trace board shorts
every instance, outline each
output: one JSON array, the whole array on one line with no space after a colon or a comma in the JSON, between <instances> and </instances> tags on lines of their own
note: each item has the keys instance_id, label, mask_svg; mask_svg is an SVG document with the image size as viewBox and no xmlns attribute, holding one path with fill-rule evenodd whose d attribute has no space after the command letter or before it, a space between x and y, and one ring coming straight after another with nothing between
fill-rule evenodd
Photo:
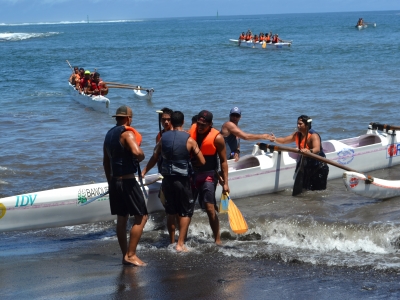
<instances>
[{"instance_id":1,"label":"board shorts","mask_svg":"<svg viewBox=\"0 0 400 300\"><path fill-rule=\"evenodd\" d=\"M111 214L121 216L125 216L128 214L131 216L135 215L139 215L143 216L148 214L146 205L144 197L139 185L135 178L127 179L122 179L112 178L111 182L109 185L109 194Z\"/></svg>"},{"instance_id":2,"label":"board shorts","mask_svg":"<svg viewBox=\"0 0 400 300\"><path fill-rule=\"evenodd\" d=\"M194 199L198 198L199 203L201 208L205 210L205 203L208 203L216 205L215 193L218 182L214 175L214 170L210 171L198 173L195 174L193 194Z\"/></svg>"},{"instance_id":3,"label":"board shorts","mask_svg":"<svg viewBox=\"0 0 400 300\"><path fill-rule=\"evenodd\" d=\"M165 210L167 214L173 215L177 214L183 217L192 217L194 211L195 201L193 200L189 176L171 176L165 175L162 181L162 192L165 198Z\"/></svg>"}]
</instances>

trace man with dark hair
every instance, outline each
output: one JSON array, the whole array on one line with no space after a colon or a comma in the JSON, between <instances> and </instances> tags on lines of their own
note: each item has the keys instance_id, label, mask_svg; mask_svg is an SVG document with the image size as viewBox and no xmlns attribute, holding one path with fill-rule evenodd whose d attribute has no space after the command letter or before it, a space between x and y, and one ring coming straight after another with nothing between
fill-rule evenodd
<instances>
[{"instance_id":1,"label":"man with dark hair","mask_svg":"<svg viewBox=\"0 0 400 300\"><path fill-rule=\"evenodd\" d=\"M88 89L86 93L89 95L107 95L108 93L108 88L104 81L103 82L100 78L100 74L97 72L96 71L93 75L93 79L91 81Z\"/></svg>"},{"instance_id":2,"label":"man with dark hair","mask_svg":"<svg viewBox=\"0 0 400 300\"><path fill-rule=\"evenodd\" d=\"M224 138L226 146L226 156L228 160L233 159L238 162L240 154L240 139L252 141L262 139L267 140L272 137L268 134L253 134L247 133L243 131L239 128L238 124L241 118L241 110L237 107L233 107L230 111L229 120L222 125L220 132Z\"/></svg>"},{"instance_id":3,"label":"man with dark hair","mask_svg":"<svg viewBox=\"0 0 400 300\"><path fill-rule=\"evenodd\" d=\"M196 160L198 165L204 165L205 160L195 140L192 139L187 132L183 131L184 117L183 113L179 111L174 111L171 116L171 121L173 129L164 133L161 138L154 151L152 158L146 166L146 170L152 169L159 156L162 156L161 173L163 176L162 188L165 198L165 210L167 214L167 226L171 244L175 242L176 219L178 219L179 225L179 236L176 248L177 251L188 251L184 243L192 215L194 210L195 200L193 199L190 185L191 165L190 161L192 156ZM145 175L144 170L141 175Z\"/></svg>"},{"instance_id":4,"label":"man with dark hair","mask_svg":"<svg viewBox=\"0 0 400 300\"><path fill-rule=\"evenodd\" d=\"M136 256L136 249L144 227L148 218L148 214L145 201L141 190L135 178L135 174L138 170L139 162L143 160L145 156L140 146L142 138L140 134L134 128L130 127L132 120L132 111L130 107L126 106L122 106L117 109L115 116L117 124L107 132L104 143L103 150L103 164L105 173L109 187L109 196L111 215L117 215L117 224L116 228L118 241L122 254L122 263L125 265L145 266L146 264ZM130 235L129 246L127 241L126 228L129 216L134 215L134 223L130 231Z\"/></svg>"},{"instance_id":5,"label":"man with dark hair","mask_svg":"<svg viewBox=\"0 0 400 300\"><path fill-rule=\"evenodd\" d=\"M190 130L190 136L198 143L206 161L205 165L194 169L195 169L195 185L200 205L204 209L205 209L208 216L210 225L213 232L214 238L216 244L221 244L220 235L219 219L216 213L216 203L215 192L218 180L214 173L219 169L218 162L218 157L219 159L222 180L220 181L223 191L229 193L228 176L228 166L226 156L226 151L225 142L223 137L218 130L212 128L213 122L213 114L207 110L203 110L198 114L197 123L192 126Z\"/></svg>"},{"instance_id":6,"label":"man with dark hair","mask_svg":"<svg viewBox=\"0 0 400 300\"><path fill-rule=\"evenodd\" d=\"M305 115L300 115L297 120L297 126L298 130L290 135L285 137L276 137L272 134L270 141L275 143L286 144L295 142L298 149L302 152L307 152L316 154L322 157L326 157L322 147L320 135L313 129L311 129L311 118ZM327 164L311 158L304 157L305 161L304 168L304 173L303 188L309 190L326 190L327 179L329 171L329 168ZM300 158L297 163L296 172L300 164ZM262 143L260 149L262 149Z\"/></svg>"},{"instance_id":7,"label":"man with dark hair","mask_svg":"<svg viewBox=\"0 0 400 300\"><path fill-rule=\"evenodd\" d=\"M156 137L156 144L159 141L163 133L172 129L171 120L171 116L173 112L174 111L169 108L165 107L162 110L161 108L160 119L160 123L163 128L158 134Z\"/></svg>"}]
</instances>

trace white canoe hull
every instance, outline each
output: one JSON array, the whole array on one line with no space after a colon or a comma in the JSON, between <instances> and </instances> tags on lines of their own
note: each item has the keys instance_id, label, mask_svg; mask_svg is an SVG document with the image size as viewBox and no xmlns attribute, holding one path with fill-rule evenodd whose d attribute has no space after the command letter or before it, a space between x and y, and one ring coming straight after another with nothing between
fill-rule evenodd
<instances>
[{"instance_id":1,"label":"white canoe hull","mask_svg":"<svg viewBox=\"0 0 400 300\"><path fill-rule=\"evenodd\" d=\"M230 42L241 47L256 48L268 50L271 49L288 49L290 48L292 43L290 42L270 43L258 42L254 43L251 41L241 41L233 39L230 39Z\"/></svg>"},{"instance_id":2,"label":"white canoe hull","mask_svg":"<svg viewBox=\"0 0 400 300\"><path fill-rule=\"evenodd\" d=\"M359 30L364 29L368 27L367 24L363 24L365 25L356 25L356 28Z\"/></svg>"},{"instance_id":3,"label":"white canoe hull","mask_svg":"<svg viewBox=\"0 0 400 300\"><path fill-rule=\"evenodd\" d=\"M94 110L102 112L109 114L109 111L110 101L107 97L103 96L89 96L85 94L81 93L79 93L69 82L69 85L71 90L71 94L74 100L87 107L89 107L93 109Z\"/></svg>"},{"instance_id":4,"label":"white canoe hull","mask_svg":"<svg viewBox=\"0 0 400 300\"><path fill-rule=\"evenodd\" d=\"M108 185L105 181L104 183L92 184L62 188L23 194L0 199L0 231L27 230L76 225L101 221L115 220L117 216L112 216L110 212L109 199L108 195L98 199L86 205L80 205L91 198L101 195L108 190ZM158 192L162 181L158 181L145 187L148 194L147 204L148 212L150 213L164 209L158 197ZM158 174L145 176L145 182L151 182L155 180Z\"/></svg>"},{"instance_id":5,"label":"white canoe hull","mask_svg":"<svg viewBox=\"0 0 400 300\"><path fill-rule=\"evenodd\" d=\"M147 90L149 91L143 90L133 89L135 97L140 99L151 100L152 98L152 94L154 93L154 89L150 88L152 89Z\"/></svg>"},{"instance_id":6,"label":"white canoe hull","mask_svg":"<svg viewBox=\"0 0 400 300\"><path fill-rule=\"evenodd\" d=\"M228 161L230 195L232 199L276 192L293 187L294 181L294 173L296 165L296 159L298 154L294 153L283 152L263 153L256 144L253 151L253 155L248 155L241 158L238 162ZM350 168L363 172L389 167L400 164L400 151L389 151L389 149L400 149L400 145L395 136L369 129L367 134L358 137L342 140L335 140L323 141L322 145L326 154L327 158ZM339 178L343 175L343 170L333 166L330 166L328 179L334 179ZM221 192L220 185L217 189L217 200Z\"/></svg>"},{"instance_id":7,"label":"white canoe hull","mask_svg":"<svg viewBox=\"0 0 400 300\"><path fill-rule=\"evenodd\" d=\"M359 195L372 198L379 199L385 199L400 196L400 180L385 180L374 177L373 182L366 181L367 177L363 174L355 172L344 172L343 176L343 180L347 190Z\"/></svg>"}]
</instances>

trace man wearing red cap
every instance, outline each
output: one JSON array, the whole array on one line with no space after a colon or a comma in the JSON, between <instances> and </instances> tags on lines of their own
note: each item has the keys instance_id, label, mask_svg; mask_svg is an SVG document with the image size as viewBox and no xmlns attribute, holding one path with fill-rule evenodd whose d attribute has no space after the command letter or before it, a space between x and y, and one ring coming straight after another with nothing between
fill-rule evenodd
<instances>
[{"instance_id":1,"label":"man wearing red cap","mask_svg":"<svg viewBox=\"0 0 400 300\"><path fill-rule=\"evenodd\" d=\"M138 170L139 162L143 160L145 156L140 146L142 137L134 128L130 127L132 120L132 110L127 106L122 106L117 109L115 116L117 122L116 126L110 129L106 135L103 148L103 164L105 173L109 187L109 195L111 214L117 216L117 236L123 257L121 262L125 265L145 266L146 264L136 256L136 249L148 217L147 207L141 190L135 178L135 174ZM134 223L130 231L130 235L129 246L127 241L126 228L129 216L134 215Z\"/></svg>"},{"instance_id":2,"label":"man wearing red cap","mask_svg":"<svg viewBox=\"0 0 400 300\"><path fill-rule=\"evenodd\" d=\"M223 188L223 192L229 193L228 176L228 167L227 163L225 142L223 137L218 130L212 128L213 113L203 109L197 116L197 122L190 129L190 135L198 144L206 162L204 166L195 168L195 187L201 207L206 210L211 228L213 232L214 238L216 244L221 244L220 235L219 219L216 213L216 205L215 192L218 180L215 175L215 171L219 169L218 162L218 158L219 158L222 180L220 182Z\"/></svg>"}]
</instances>

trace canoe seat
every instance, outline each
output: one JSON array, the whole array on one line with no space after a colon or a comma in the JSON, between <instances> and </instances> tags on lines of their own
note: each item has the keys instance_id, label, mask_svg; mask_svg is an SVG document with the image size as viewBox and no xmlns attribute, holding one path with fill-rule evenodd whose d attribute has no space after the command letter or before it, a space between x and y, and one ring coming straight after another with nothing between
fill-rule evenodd
<instances>
[{"instance_id":1,"label":"canoe seat","mask_svg":"<svg viewBox=\"0 0 400 300\"><path fill-rule=\"evenodd\" d=\"M228 170L237 170L260 166L260 164L259 160L255 157L251 155L247 155L243 157L237 162L232 161L234 160L229 160L228 163Z\"/></svg>"},{"instance_id":2,"label":"canoe seat","mask_svg":"<svg viewBox=\"0 0 400 300\"><path fill-rule=\"evenodd\" d=\"M381 143L381 140L379 136L372 134L371 135L367 134L365 135L360 136L359 140L359 144L358 147L360 147L374 144L379 143Z\"/></svg>"}]
</instances>

